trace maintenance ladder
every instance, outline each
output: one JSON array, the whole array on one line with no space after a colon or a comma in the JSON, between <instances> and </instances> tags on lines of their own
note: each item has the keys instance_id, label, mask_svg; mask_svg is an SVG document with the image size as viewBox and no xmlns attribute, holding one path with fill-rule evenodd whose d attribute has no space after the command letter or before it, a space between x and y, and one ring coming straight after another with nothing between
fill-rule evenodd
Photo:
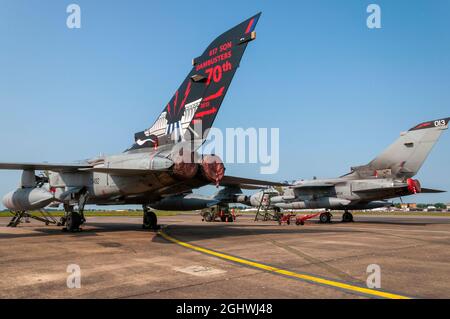
<instances>
[{"instance_id":1,"label":"maintenance ladder","mask_svg":"<svg viewBox=\"0 0 450 319\"><path fill-rule=\"evenodd\" d=\"M27 220L30 218L40 221L46 224L46 225L53 224L59 224L57 220L49 213L44 210L40 210L41 215L43 216L36 216L24 211L14 212L10 212L14 215L11 220L7 226L8 227L15 227L22 222L22 218Z\"/></svg>"},{"instance_id":2,"label":"maintenance ladder","mask_svg":"<svg viewBox=\"0 0 450 319\"><path fill-rule=\"evenodd\" d=\"M270 206L269 203L262 205L267 194L268 201L270 202L270 195L273 194L273 190L268 192L263 192L258 207L255 217L254 221L260 221L258 220L266 221L273 220L277 221L279 218L279 214L276 212L269 209Z\"/></svg>"}]
</instances>

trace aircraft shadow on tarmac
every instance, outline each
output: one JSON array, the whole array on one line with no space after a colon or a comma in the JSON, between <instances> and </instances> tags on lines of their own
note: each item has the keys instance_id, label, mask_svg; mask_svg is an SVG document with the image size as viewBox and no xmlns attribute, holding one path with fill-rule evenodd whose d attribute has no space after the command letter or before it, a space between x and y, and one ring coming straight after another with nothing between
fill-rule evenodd
<instances>
[{"instance_id":1,"label":"aircraft shadow on tarmac","mask_svg":"<svg viewBox=\"0 0 450 319\"><path fill-rule=\"evenodd\" d=\"M418 217L412 216L414 217L374 217L369 218L361 217L355 217L355 222L358 224L384 224L388 225L390 224L394 225L409 226L424 226L436 224L450 224L450 218L434 217Z\"/></svg>"},{"instance_id":2,"label":"aircraft shadow on tarmac","mask_svg":"<svg viewBox=\"0 0 450 319\"><path fill-rule=\"evenodd\" d=\"M101 233L123 232L127 231L142 232L150 232L141 228L141 225L137 224L111 223L101 223L89 224L88 222L87 227L82 227L82 231L73 233L70 233L62 231L61 227L49 226L38 228L32 228L33 232L27 233L1 233L1 226L0 229L0 239L24 238L29 237L57 236L83 237L92 236L96 236Z\"/></svg>"},{"instance_id":3,"label":"aircraft shadow on tarmac","mask_svg":"<svg viewBox=\"0 0 450 319\"><path fill-rule=\"evenodd\" d=\"M179 236L186 241L217 238L241 236L267 235L286 234L296 234L301 235L307 233L349 233L362 232L362 229L353 229L336 227L332 229L328 227L324 228L308 228L308 225L303 226L289 225L278 226L275 222L269 222L266 224L224 224L222 223L190 225L182 224L172 224L168 226L166 230L168 234L175 236ZM153 234L152 232L142 229L140 224L112 222L96 222L92 224L88 223L81 232L73 233L67 233L62 231L60 227L54 227L50 226L38 228L34 228L32 233L0 233L0 239L5 239L48 236L64 236L77 237L96 236L102 233L125 232L129 231ZM379 220L381 221L368 220L347 224L349 226L355 226L365 224L392 225L400 225L405 227L414 226L425 226L440 223L450 223L446 220L438 221L414 222L406 219L397 221ZM153 241L167 242L161 238L154 236ZM324 226L331 226L334 224L340 224L338 221ZM314 221L310 223L314 225L320 225Z\"/></svg>"},{"instance_id":4,"label":"aircraft shadow on tarmac","mask_svg":"<svg viewBox=\"0 0 450 319\"><path fill-rule=\"evenodd\" d=\"M426 226L434 223L413 222L409 222L405 221L406 222L394 221L365 221L360 223L369 224L373 224L388 225L392 225L411 226Z\"/></svg>"},{"instance_id":5,"label":"aircraft shadow on tarmac","mask_svg":"<svg viewBox=\"0 0 450 319\"><path fill-rule=\"evenodd\" d=\"M360 230L338 229L328 229L310 228L292 225L279 226L276 224L260 225L262 224L249 225L227 224L218 224L214 226L193 225L171 224L165 230L165 232L170 235L187 242L204 239L209 239L230 237L247 236L275 235L288 234L301 236L303 234L340 233L348 233L361 232Z\"/></svg>"},{"instance_id":6,"label":"aircraft shadow on tarmac","mask_svg":"<svg viewBox=\"0 0 450 319\"><path fill-rule=\"evenodd\" d=\"M166 228L166 232L174 236L181 236L188 241L202 239L227 237L261 235L291 234L318 233L333 233L340 232L344 233L353 232L360 232L360 230L336 229L308 229L306 225L305 227L292 225L279 226L274 223L264 225L258 224L253 225L223 224L218 223L213 225L209 224L192 225L172 224ZM96 236L102 233L123 232L131 231L136 232L142 232L150 234L154 234L154 232L142 229L140 224L106 223L97 223L87 224L81 232L73 233L64 232L58 227L49 226L40 228L33 228L33 233L0 233L0 239L24 238L31 237L56 236L85 237L86 236ZM152 240L158 240L156 235ZM163 238L162 241L166 242Z\"/></svg>"}]
</instances>

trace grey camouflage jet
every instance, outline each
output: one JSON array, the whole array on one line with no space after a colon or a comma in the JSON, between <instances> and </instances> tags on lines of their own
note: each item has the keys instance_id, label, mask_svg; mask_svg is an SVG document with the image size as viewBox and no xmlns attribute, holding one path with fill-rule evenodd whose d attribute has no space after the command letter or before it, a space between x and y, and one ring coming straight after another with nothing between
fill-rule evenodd
<instances>
[{"instance_id":1,"label":"grey camouflage jet","mask_svg":"<svg viewBox=\"0 0 450 319\"><path fill-rule=\"evenodd\" d=\"M224 165L218 156L200 154L198 150L205 140L216 116L247 46L256 36L254 30L260 16L260 12L219 36L209 45L201 56L192 60L193 67L163 111L150 128L135 134L135 143L123 153L110 156L102 156L71 164L31 163L0 163L0 169L23 170L20 187L3 197L3 205L17 214L27 211L38 210L48 206L64 205L65 215L60 222L70 231L78 231L81 224L85 222L84 209L86 204L106 205L129 204L142 205L144 210L143 228L157 228L157 217L150 207L157 206L166 198L171 196L172 202L195 188L210 184L238 187L253 184L266 185L279 184L224 175ZM36 175L36 171L47 171L45 176ZM183 202L174 205L183 206Z\"/></svg>"},{"instance_id":2,"label":"grey camouflage jet","mask_svg":"<svg viewBox=\"0 0 450 319\"><path fill-rule=\"evenodd\" d=\"M283 187L283 194L270 198L270 205L283 209L324 209L328 210L320 215L320 222L330 222L332 216L329 210L344 210L342 222L353 222L353 216L350 211L355 210L379 208L393 205L387 199L405 196L420 193L438 193L444 191L421 187L420 182L413 178L417 173L441 135L443 131L447 129L450 118L446 118L422 123L401 134L399 138L383 152L368 164L351 168L351 172L338 178L328 179L300 180L288 187Z\"/></svg>"}]
</instances>

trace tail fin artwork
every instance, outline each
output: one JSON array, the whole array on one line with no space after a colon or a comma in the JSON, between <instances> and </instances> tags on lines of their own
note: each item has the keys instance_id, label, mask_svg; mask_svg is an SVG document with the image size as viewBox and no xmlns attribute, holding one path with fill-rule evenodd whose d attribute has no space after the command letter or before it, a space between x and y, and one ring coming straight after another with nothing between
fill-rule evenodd
<instances>
[{"instance_id":1,"label":"tail fin artwork","mask_svg":"<svg viewBox=\"0 0 450 319\"><path fill-rule=\"evenodd\" d=\"M224 33L211 42L201 56L193 59L193 67L174 95L155 122L149 129L135 134L135 143L131 149L136 149L152 147L156 148L163 145L173 144L183 141L199 140L201 143L206 137L209 129L212 125L242 58L248 43L256 38L255 27L261 14L259 13Z\"/></svg>"},{"instance_id":2,"label":"tail fin artwork","mask_svg":"<svg viewBox=\"0 0 450 319\"><path fill-rule=\"evenodd\" d=\"M358 175L382 177L389 176L400 178L411 178L417 173L435 144L444 130L448 128L450 117L442 119L420 123L401 135L397 140L378 156L366 165L352 168L352 171L357 172Z\"/></svg>"}]
</instances>

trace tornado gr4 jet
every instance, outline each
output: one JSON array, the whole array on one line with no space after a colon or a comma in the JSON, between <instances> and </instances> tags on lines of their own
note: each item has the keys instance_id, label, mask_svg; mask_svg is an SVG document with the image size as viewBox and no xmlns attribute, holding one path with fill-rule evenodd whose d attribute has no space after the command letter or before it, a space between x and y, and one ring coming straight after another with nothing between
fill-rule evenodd
<instances>
[{"instance_id":1,"label":"tornado gr4 jet","mask_svg":"<svg viewBox=\"0 0 450 319\"><path fill-rule=\"evenodd\" d=\"M382 153L366 165L351 168L351 172L338 178L330 179L318 179L306 181L299 181L288 187L283 188L283 195L270 197L270 204L283 209L327 209L327 212L320 214L320 222L329 222L332 215L328 210L344 210L343 218L344 222L354 221L350 210L370 209L391 206L387 199L419 193L436 193L444 191L427 188L423 188L418 180L412 178L419 170L434 145L438 140L443 131L447 129L450 118L446 118L422 123L401 134L399 138Z\"/></svg>"},{"instance_id":2,"label":"tornado gr4 jet","mask_svg":"<svg viewBox=\"0 0 450 319\"><path fill-rule=\"evenodd\" d=\"M200 155L198 149L204 141L213 123L248 44L257 37L254 32L260 13L239 24L215 39L200 56L194 59L192 69L151 127L135 134L135 143L124 152L116 155L98 157L72 164L28 163L0 163L0 169L23 170L20 187L3 197L3 205L15 213L43 208L49 205L64 204L65 216L61 221L69 231L78 230L81 224L85 221L84 208L86 204L108 205L127 204L135 204L144 205L144 228L154 228L158 225L155 213L151 211L151 206L162 201L166 197L185 193L207 184L228 185L250 184L256 181L224 176L224 166L220 158L214 155ZM47 170L47 176L37 178L36 171Z\"/></svg>"}]
</instances>

